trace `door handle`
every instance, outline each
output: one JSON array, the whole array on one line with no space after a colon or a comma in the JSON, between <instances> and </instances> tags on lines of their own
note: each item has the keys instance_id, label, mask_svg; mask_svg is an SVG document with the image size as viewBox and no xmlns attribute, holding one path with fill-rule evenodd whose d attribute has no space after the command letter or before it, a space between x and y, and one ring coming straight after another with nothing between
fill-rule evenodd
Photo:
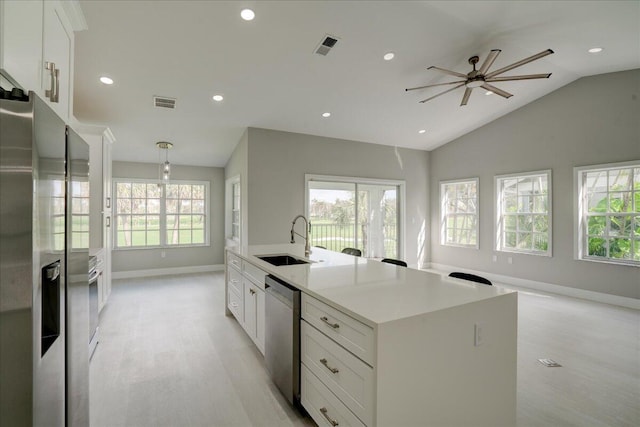
<instances>
[{"instance_id":1,"label":"door handle","mask_svg":"<svg viewBox=\"0 0 640 427\"><path fill-rule=\"evenodd\" d=\"M49 98L50 102L55 103L59 103L59 69L56 68L55 63L46 61L45 64L45 69L50 72L50 89L45 91L45 96Z\"/></svg>"},{"instance_id":2,"label":"door handle","mask_svg":"<svg viewBox=\"0 0 640 427\"><path fill-rule=\"evenodd\" d=\"M323 358L324 359L320 359L320 361L328 370L334 374L338 373L339 371L339 369L330 367L328 364L328 363L327 359Z\"/></svg>"},{"instance_id":3,"label":"door handle","mask_svg":"<svg viewBox=\"0 0 640 427\"><path fill-rule=\"evenodd\" d=\"M323 407L319 409L322 414L327 420L331 425L331 426L335 427L339 426L339 423L328 416L328 411L326 407Z\"/></svg>"},{"instance_id":4,"label":"door handle","mask_svg":"<svg viewBox=\"0 0 640 427\"><path fill-rule=\"evenodd\" d=\"M329 326L334 329L338 329L340 325L336 323L330 323L327 317L325 316L324 316L319 319L323 321L323 322Z\"/></svg>"}]
</instances>

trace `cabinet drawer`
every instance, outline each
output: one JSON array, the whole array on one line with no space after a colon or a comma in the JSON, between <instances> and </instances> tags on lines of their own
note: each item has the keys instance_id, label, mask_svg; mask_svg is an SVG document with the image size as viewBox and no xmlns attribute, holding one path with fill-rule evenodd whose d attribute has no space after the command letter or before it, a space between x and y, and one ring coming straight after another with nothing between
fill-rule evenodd
<instances>
[{"instance_id":1,"label":"cabinet drawer","mask_svg":"<svg viewBox=\"0 0 640 427\"><path fill-rule=\"evenodd\" d=\"M241 258L236 255L228 251L227 252L227 264L235 268L239 271L241 271Z\"/></svg>"},{"instance_id":2,"label":"cabinet drawer","mask_svg":"<svg viewBox=\"0 0 640 427\"><path fill-rule=\"evenodd\" d=\"M250 263L246 261L242 261L242 271L244 276L261 289L264 290L265 288L265 277L267 273Z\"/></svg>"},{"instance_id":3,"label":"cabinet drawer","mask_svg":"<svg viewBox=\"0 0 640 427\"><path fill-rule=\"evenodd\" d=\"M366 426L334 395L331 392L318 378L303 365L301 367L301 403L317 424L321 427L347 426L360 427Z\"/></svg>"},{"instance_id":4,"label":"cabinet drawer","mask_svg":"<svg viewBox=\"0 0 640 427\"><path fill-rule=\"evenodd\" d=\"M230 289L228 292L228 308L233 314L241 325L243 324L244 316L244 312L243 297L240 295L238 295Z\"/></svg>"},{"instance_id":5,"label":"cabinet drawer","mask_svg":"<svg viewBox=\"0 0 640 427\"><path fill-rule=\"evenodd\" d=\"M309 323L370 365L374 367L374 332L372 328L362 323L310 296L303 293L302 298L301 317Z\"/></svg>"},{"instance_id":6,"label":"cabinet drawer","mask_svg":"<svg viewBox=\"0 0 640 427\"><path fill-rule=\"evenodd\" d=\"M361 420L371 426L373 415L374 393L374 377L372 368L340 346L303 320L301 326L301 361L312 372Z\"/></svg>"},{"instance_id":7,"label":"cabinet drawer","mask_svg":"<svg viewBox=\"0 0 640 427\"><path fill-rule=\"evenodd\" d=\"M228 289L233 291L239 296L243 294L242 285L242 277L241 273L233 268L228 268Z\"/></svg>"}]
</instances>

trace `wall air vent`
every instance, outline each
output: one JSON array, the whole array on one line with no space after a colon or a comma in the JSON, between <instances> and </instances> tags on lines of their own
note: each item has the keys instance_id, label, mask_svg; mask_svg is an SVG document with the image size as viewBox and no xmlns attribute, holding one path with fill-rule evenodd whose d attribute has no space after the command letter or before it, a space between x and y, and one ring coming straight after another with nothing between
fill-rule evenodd
<instances>
[{"instance_id":1,"label":"wall air vent","mask_svg":"<svg viewBox=\"0 0 640 427\"><path fill-rule=\"evenodd\" d=\"M176 107L176 100L177 99L173 98L158 96L154 96L153 98L155 107L160 108L175 109Z\"/></svg>"},{"instance_id":2,"label":"wall air vent","mask_svg":"<svg viewBox=\"0 0 640 427\"><path fill-rule=\"evenodd\" d=\"M318 54L325 56L329 53L331 49L335 46L338 40L338 38L328 35L326 35L316 48L315 53Z\"/></svg>"}]
</instances>

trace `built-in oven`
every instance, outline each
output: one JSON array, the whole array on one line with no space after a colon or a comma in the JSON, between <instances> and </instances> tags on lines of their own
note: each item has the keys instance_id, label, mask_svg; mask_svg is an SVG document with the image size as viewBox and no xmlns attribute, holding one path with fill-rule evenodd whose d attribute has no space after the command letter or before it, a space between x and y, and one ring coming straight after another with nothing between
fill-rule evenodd
<instances>
[{"instance_id":1,"label":"built-in oven","mask_svg":"<svg viewBox=\"0 0 640 427\"><path fill-rule=\"evenodd\" d=\"M89 258L89 338L89 357L92 358L98 343L98 306L99 302L98 295L98 279L100 274L97 263L97 256L93 256Z\"/></svg>"}]
</instances>

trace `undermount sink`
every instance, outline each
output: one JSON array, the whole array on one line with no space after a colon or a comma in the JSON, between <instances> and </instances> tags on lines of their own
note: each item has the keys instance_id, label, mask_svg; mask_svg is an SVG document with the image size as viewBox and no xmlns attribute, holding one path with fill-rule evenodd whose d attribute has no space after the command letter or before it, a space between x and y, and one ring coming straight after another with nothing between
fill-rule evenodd
<instances>
[{"instance_id":1,"label":"undermount sink","mask_svg":"<svg viewBox=\"0 0 640 427\"><path fill-rule=\"evenodd\" d=\"M298 258L293 257L289 255L257 255L256 257L275 266L280 266L302 264L308 264L311 262L306 260Z\"/></svg>"}]
</instances>

